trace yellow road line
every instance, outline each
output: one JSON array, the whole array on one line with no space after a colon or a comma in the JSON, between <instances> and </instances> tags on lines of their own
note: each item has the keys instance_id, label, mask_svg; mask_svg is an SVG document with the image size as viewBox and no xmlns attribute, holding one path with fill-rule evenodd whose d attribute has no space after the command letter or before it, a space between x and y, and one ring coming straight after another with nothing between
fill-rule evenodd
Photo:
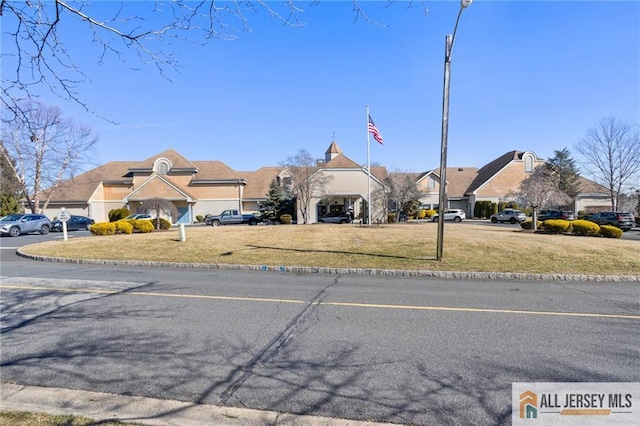
<instances>
[{"instance_id":1,"label":"yellow road line","mask_svg":"<svg viewBox=\"0 0 640 426\"><path fill-rule=\"evenodd\" d=\"M538 311L484 308L443 307L433 306L398 305L343 302L313 302L314 305L365 308L434 311L480 313L491 313L556 316L600 318L640 320L640 315L627 315L571 312ZM41 291L49 291L103 294L122 294L140 296L181 298L216 300L241 301L279 303L304 304L310 303L307 301L290 299L226 296L162 293L113 290L59 288L1 284L0 288Z\"/></svg>"}]
</instances>

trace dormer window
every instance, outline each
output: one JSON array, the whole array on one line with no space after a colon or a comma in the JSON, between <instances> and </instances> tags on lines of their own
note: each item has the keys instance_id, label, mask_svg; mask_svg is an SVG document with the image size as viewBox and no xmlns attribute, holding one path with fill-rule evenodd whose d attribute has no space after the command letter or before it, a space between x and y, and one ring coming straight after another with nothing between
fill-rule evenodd
<instances>
[{"instance_id":1,"label":"dormer window","mask_svg":"<svg viewBox=\"0 0 640 426\"><path fill-rule=\"evenodd\" d=\"M169 170L170 170L171 166L168 160L164 159L159 159L158 161L157 159L155 166L155 170L158 174L163 175L164 175L168 174Z\"/></svg>"},{"instance_id":2,"label":"dormer window","mask_svg":"<svg viewBox=\"0 0 640 426\"><path fill-rule=\"evenodd\" d=\"M525 171L527 173L532 173L534 169L533 163L534 164L533 160L533 156L529 154L528 154L524 157Z\"/></svg>"}]
</instances>

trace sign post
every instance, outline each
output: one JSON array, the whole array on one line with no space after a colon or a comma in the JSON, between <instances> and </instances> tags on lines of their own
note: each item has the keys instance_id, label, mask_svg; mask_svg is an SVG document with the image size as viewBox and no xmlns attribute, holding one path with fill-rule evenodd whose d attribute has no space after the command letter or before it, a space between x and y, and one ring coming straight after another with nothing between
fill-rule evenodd
<instances>
[{"instance_id":1,"label":"sign post","mask_svg":"<svg viewBox=\"0 0 640 426\"><path fill-rule=\"evenodd\" d=\"M71 215L66 211L65 207L61 207L61 208L57 215L57 219L61 221L62 223L63 237L64 241L68 241L67 230L67 224L66 222L70 219Z\"/></svg>"}]
</instances>

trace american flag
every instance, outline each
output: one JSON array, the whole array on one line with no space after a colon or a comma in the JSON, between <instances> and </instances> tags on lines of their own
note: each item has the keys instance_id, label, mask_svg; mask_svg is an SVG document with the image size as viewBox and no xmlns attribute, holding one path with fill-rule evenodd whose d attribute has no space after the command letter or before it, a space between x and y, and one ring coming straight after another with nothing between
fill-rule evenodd
<instances>
[{"instance_id":1,"label":"american flag","mask_svg":"<svg viewBox=\"0 0 640 426\"><path fill-rule=\"evenodd\" d=\"M372 119L370 115L368 117L368 130L373 136L375 140L381 144L383 144L383 138Z\"/></svg>"}]
</instances>

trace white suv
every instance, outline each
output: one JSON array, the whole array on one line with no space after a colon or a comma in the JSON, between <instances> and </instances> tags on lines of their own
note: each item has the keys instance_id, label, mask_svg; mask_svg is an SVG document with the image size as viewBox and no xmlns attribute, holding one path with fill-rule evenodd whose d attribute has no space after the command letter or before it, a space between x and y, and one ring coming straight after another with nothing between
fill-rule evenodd
<instances>
[{"instance_id":1,"label":"white suv","mask_svg":"<svg viewBox=\"0 0 640 426\"><path fill-rule=\"evenodd\" d=\"M508 222L512 224L522 222L526 220L526 216L523 212L519 210L510 209L506 209L496 214L491 215L490 219L492 223L504 222Z\"/></svg>"},{"instance_id":2,"label":"white suv","mask_svg":"<svg viewBox=\"0 0 640 426\"><path fill-rule=\"evenodd\" d=\"M466 215L464 211L460 209L449 209L444 211L444 220L447 221L461 222L461 221L466 219ZM438 213L432 216L431 220L434 222L438 221Z\"/></svg>"}]
</instances>

